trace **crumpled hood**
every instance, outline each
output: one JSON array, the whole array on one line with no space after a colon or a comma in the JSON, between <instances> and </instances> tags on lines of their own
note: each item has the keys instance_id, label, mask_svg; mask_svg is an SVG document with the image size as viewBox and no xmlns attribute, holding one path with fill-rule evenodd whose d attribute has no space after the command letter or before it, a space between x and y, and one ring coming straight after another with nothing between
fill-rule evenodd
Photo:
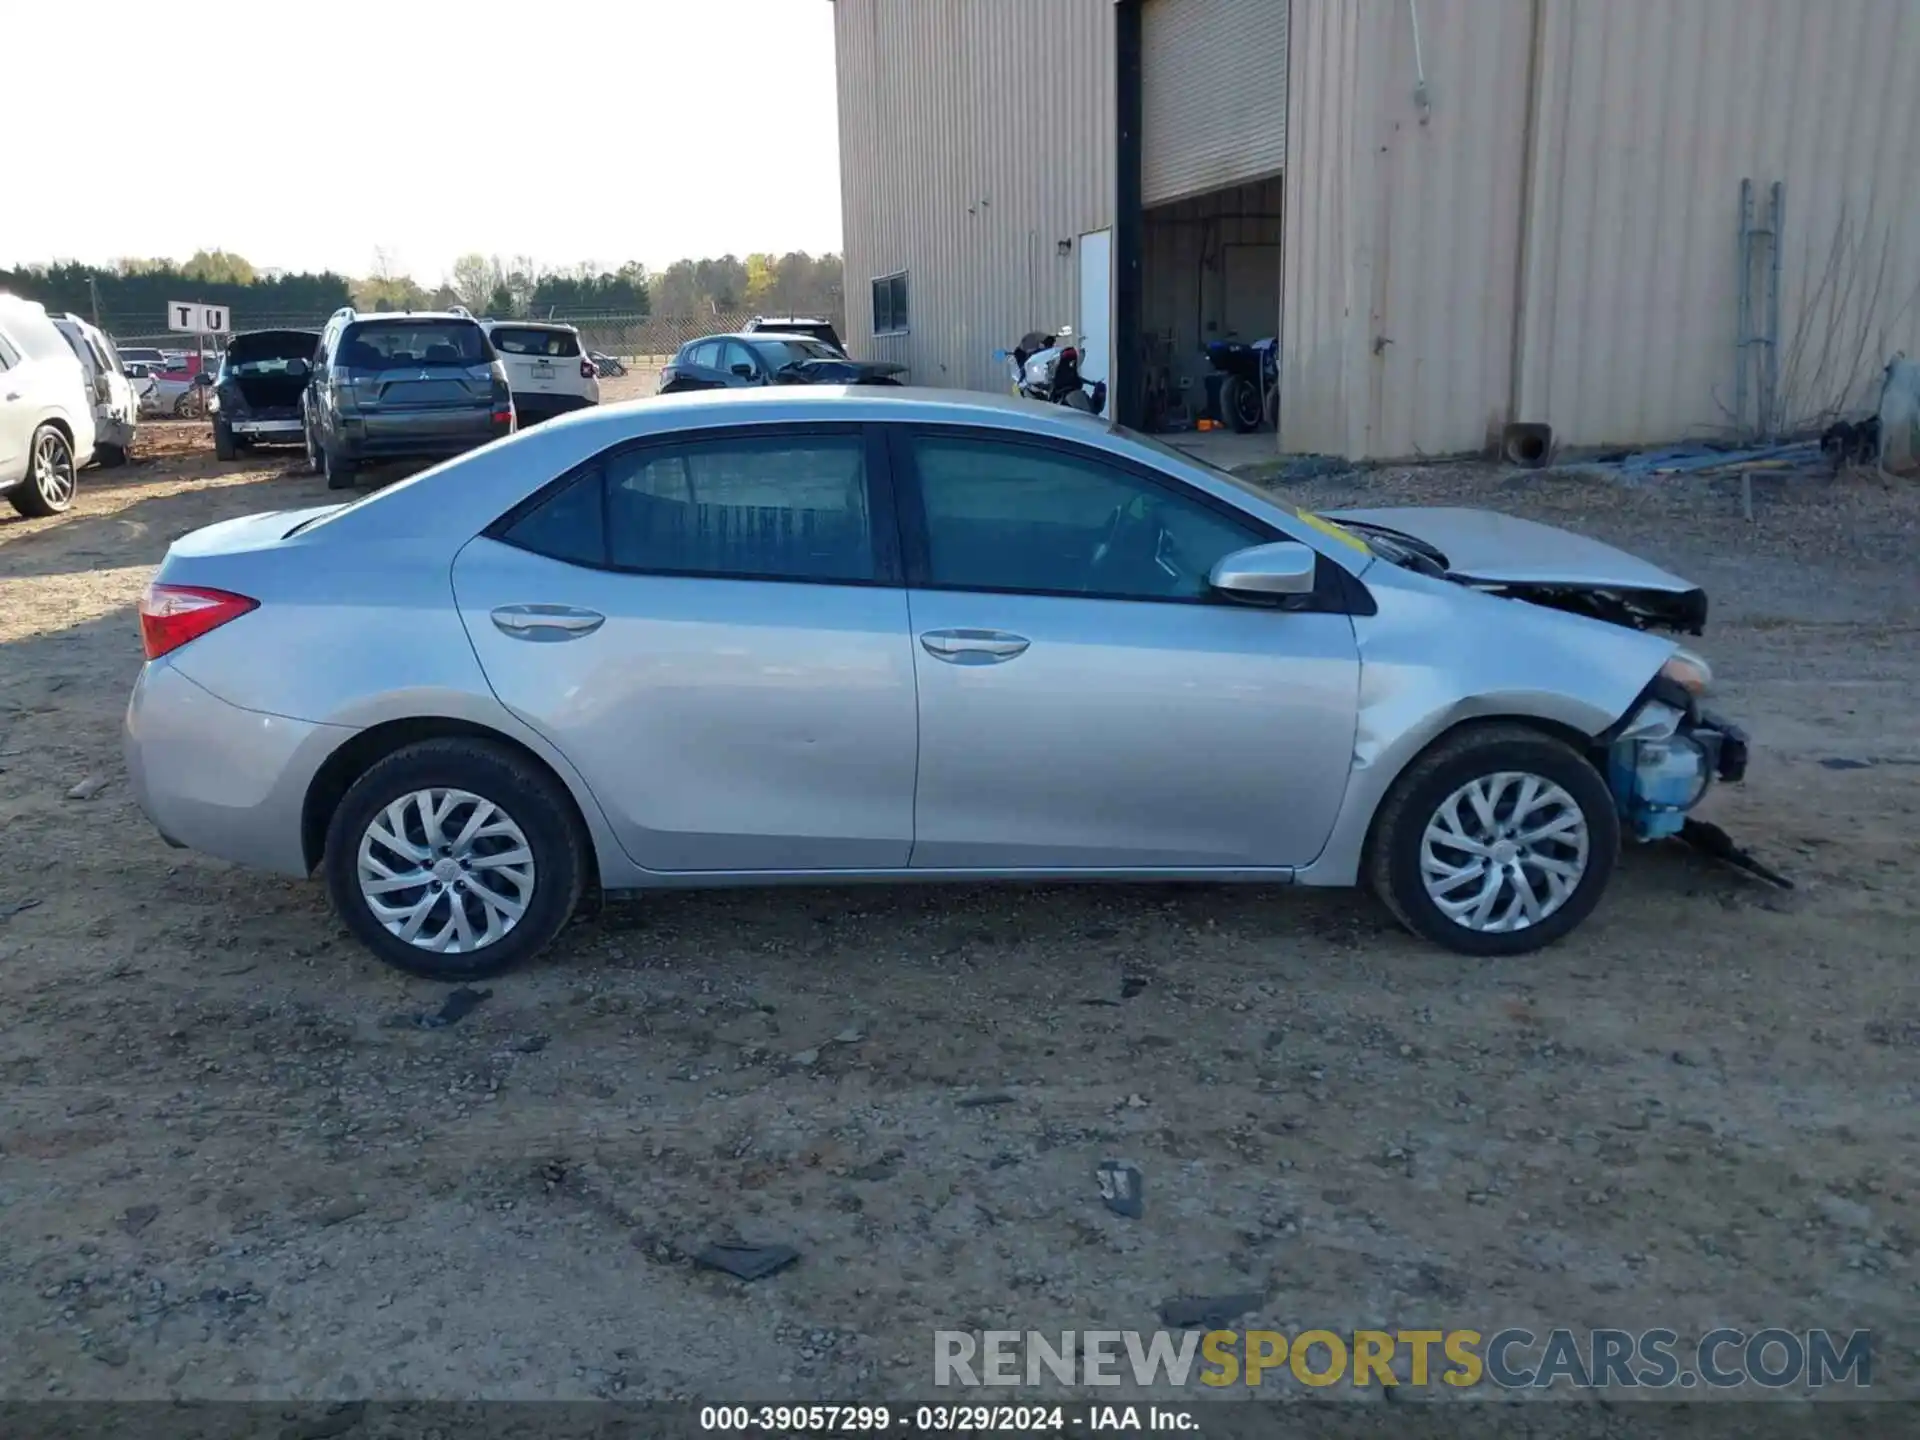
<instances>
[{"instance_id":1,"label":"crumpled hood","mask_svg":"<svg viewBox=\"0 0 1920 1440\"><path fill-rule=\"evenodd\" d=\"M1699 589L1693 583L1625 551L1571 531L1492 511L1447 507L1400 507L1321 511L1330 520L1389 531L1422 542L1442 553L1445 567L1457 580L1501 585L1559 587L1684 594Z\"/></svg>"}]
</instances>

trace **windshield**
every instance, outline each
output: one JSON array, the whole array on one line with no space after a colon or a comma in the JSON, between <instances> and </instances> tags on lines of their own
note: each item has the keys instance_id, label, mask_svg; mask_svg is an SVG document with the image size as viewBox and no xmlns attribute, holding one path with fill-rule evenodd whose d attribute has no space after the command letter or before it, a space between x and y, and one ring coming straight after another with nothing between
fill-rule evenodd
<instances>
[{"instance_id":1,"label":"windshield","mask_svg":"<svg viewBox=\"0 0 1920 1440\"><path fill-rule=\"evenodd\" d=\"M436 365L468 367L491 363L495 355L480 327L471 321L436 320L365 322L350 326L343 335L337 363L346 368L371 370Z\"/></svg>"},{"instance_id":2,"label":"windshield","mask_svg":"<svg viewBox=\"0 0 1920 1440\"><path fill-rule=\"evenodd\" d=\"M839 360L844 358L830 347L816 340L756 341L754 347L768 368L776 370L787 364L816 359Z\"/></svg>"},{"instance_id":3,"label":"windshield","mask_svg":"<svg viewBox=\"0 0 1920 1440\"><path fill-rule=\"evenodd\" d=\"M1191 452L1118 424L1109 426L1112 433L1161 455L1206 470L1211 477L1254 497L1292 517L1304 525L1353 548L1371 554L1378 553L1365 537L1353 530L1289 503L1270 489L1235 474Z\"/></svg>"}]
</instances>

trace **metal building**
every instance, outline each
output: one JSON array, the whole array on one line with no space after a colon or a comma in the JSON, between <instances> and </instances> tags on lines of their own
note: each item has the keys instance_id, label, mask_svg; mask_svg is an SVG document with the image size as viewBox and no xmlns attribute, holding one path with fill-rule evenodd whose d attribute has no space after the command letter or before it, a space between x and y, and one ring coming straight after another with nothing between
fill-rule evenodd
<instances>
[{"instance_id":1,"label":"metal building","mask_svg":"<svg viewBox=\"0 0 1920 1440\"><path fill-rule=\"evenodd\" d=\"M906 364L916 382L999 389L1006 374L992 354L1029 330L1072 324L1125 419L1205 400L1208 339L1279 337L1278 445L1285 450L1380 458L1482 450L1512 421L1550 424L1560 446L1614 445L1796 426L1868 395L1888 355L1920 345L1920 0L1006 0L834 0L850 340L860 352Z\"/></svg>"}]
</instances>

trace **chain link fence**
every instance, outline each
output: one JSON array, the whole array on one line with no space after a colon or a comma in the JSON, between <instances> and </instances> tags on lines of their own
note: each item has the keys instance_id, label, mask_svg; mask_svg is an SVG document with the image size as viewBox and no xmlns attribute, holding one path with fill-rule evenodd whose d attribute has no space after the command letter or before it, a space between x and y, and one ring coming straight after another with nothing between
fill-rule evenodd
<instances>
[{"instance_id":1,"label":"chain link fence","mask_svg":"<svg viewBox=\"0 0 1920 1440\"><path fill-rule=\"evenodd\" d=\"M549 319L577 327L586 348L643 365L664 363L686 342L708 335L738 331L752 316L752 312L742 310L682 316L667 316L627 313L525 317L534 320ZM116 345L192 352L196 340L193 336L171 332L158 333L110 329ZM237 312L232 319L235 332L268 329L322 329L328 316L257 316ZM822 317L844 332L843 319L837 314Z\"/></svg>"}]
</instances>

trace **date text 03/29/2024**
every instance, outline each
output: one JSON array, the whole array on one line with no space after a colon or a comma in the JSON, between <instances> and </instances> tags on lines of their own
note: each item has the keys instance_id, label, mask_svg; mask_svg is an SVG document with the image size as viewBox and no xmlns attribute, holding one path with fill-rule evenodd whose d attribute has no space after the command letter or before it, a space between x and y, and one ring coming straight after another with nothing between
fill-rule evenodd
<instances>
[{"instance_id":1,"label":"date text 03/29/2024","mask_svg":"<svg viewBox=\"0 0 1920 1440\"><path fill-rule=\"evenodd\" d=\"M1189 1432L1199 1431L1199 1417L1187 1408L1150 1405L1097 1405L1071 1408L1055 1405L938 1405L892 1407L807 1405L703 1406L698 1414L701 1430L784 1435L812 1434L953 1433Z\"/></svg>"}]
</instances>

